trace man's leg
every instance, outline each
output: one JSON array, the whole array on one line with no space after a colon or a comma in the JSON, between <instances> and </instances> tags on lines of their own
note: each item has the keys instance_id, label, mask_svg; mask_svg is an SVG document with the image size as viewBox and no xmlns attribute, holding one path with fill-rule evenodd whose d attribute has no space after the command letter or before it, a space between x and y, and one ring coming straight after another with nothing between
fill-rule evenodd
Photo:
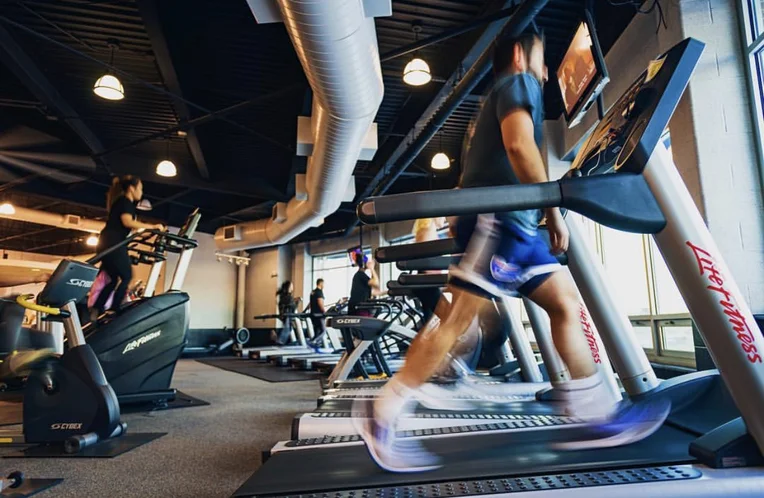
<instances>
[{"instance_id":1,"label":"man's leg","mask_svg":"<svg viewBox=\"0 0 764 498\"><path fill-rule=\"evenodd\" d=\"M484 298L463 290L451 287L453 302L448 316L436 327L432 327L418 335L407 352L403 368L385 385L380 396L375 403L375 413L381 423L392 425L405 404L413 395L415 390L428 381L438 370L463 333L469 328L482 308L488 301Z\"/></svg>"},{"instance_id":2,"label":"man's leg","mask_svg":"<svg viewBox=\"0 0 764 498\"><path fill-rule=\"evenodd\" d=\"M527 296L546 311L550 318L552 335L555 346L568 368L573 379L588 378L598 373L581 325L579 309L580 303L577 291L570 277L564 272L557 271L548 275L545 281Z\"/></svg>"}]
</instances>

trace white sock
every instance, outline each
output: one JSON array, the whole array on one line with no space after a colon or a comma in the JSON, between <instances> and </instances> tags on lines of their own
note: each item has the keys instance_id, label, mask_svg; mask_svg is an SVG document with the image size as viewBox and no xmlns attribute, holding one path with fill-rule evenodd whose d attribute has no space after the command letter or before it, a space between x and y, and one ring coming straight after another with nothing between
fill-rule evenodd
<instances>
[{"instance_id":1,"label":"white sock","mask_svg":"<svg viewBox=\"0 0 764 498\"><path fill-rule=\"evenodd\" d=\"M388 426L394 425L396 420L406 404L415 395L415 390L408 387L395 377L394 377L384 385L379 396L374 403L374 413L378 421Z\"/></svg>"},{"instance_id":2,"label":"white sock","mask_svg":"<svg viewBox=\"0 0 764 498\"><path fill-rule=\"evenodd\" d=\"M559 382L552 382L553 388L560 399L578 399L582 397L586 397L594 393L604 385L603 380L599 372L591 376L583 378Z\"/></svg>"}]
</instances>

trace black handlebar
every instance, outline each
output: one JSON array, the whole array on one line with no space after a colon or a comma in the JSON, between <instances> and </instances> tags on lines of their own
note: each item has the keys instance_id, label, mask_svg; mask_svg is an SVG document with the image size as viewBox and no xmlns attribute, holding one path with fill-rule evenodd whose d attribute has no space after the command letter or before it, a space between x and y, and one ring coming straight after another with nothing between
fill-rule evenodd
<instances>
[{"instance_id":1,"label":"black handlebar","mask_svg":"<svg viewBox=\"0 0 764 498\"><path fill-rule=\"evenodd\" d=\"M165 231L154 229L146 229L133 234L123 241L108 248L88 260L87 264L94 265L103 260L104 257L122 247L127 246L129 251L136 252L138 261L143 263L152 264L158 261L162 261L166 260L165 252L179 253L183 251L198 247L198 242L195 240L176 235ZM153 250L138 249L139 247L147 247Z\"/></svg>"}]
</instances>

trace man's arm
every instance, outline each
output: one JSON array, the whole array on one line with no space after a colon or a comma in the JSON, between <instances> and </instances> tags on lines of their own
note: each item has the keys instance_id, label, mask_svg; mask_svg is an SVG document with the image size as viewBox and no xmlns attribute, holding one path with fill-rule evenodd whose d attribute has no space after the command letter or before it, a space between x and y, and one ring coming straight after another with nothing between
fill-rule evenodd
<instances>
[{"instance_id":1,"label":"man's arm","mask_svg":"<svg viewBox=\"0 0 764 498\"><path fill-rule=\"evenodd\" d=\"M504 117L501 123L501 130L504 147L515 174L523 184L548 182L548 178L541 153L535 142L533 120L529 112L522 107L511 111ZM558 253L567 250L569 236L558 208L546 208L545 212L553 251Z\"/></svg>"}]
</instances>

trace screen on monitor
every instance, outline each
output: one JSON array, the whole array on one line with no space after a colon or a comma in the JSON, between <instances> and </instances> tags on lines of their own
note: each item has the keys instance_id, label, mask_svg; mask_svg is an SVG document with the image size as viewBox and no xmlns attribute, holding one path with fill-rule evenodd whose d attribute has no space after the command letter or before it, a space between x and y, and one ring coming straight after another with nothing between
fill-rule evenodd
<instances>
[{"instance_id":1,"label":"screen on monitor","mask_svg":"<svg viewBox=\"0 0 764 498\"><path fill-rule=\"evenodd\" d=\"M578 26L557 71L557 78L564 106L564 112L569 128L578 124L599 95L609 80L604 60L596 35L593 29L594 24L591 16L587 11L585 18Z\"/></svg>"},{"instance_id":2,"label":"screen on monitor","mask_svg":"<svg viewBox=\"0 0 764 498\"><path fill-rule=\"evenodd\" d=\"M573 110L596 75L597 71L592 48L592 40L588 27L584 21L579 27L557 71L557 75L565 107L568 115L572 114Z\"/></svg>"}]
</instances>

